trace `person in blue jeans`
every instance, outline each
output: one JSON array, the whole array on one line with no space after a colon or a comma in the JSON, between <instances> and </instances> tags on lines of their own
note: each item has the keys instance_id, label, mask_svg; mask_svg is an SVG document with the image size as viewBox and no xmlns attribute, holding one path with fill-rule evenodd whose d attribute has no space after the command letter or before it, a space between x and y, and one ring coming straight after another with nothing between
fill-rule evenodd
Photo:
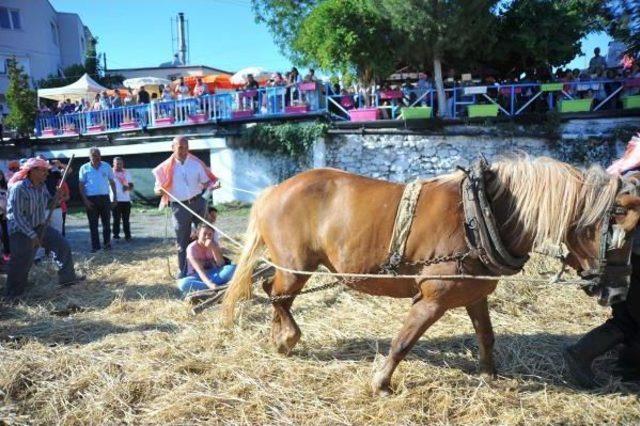
<instances>
[{"instance_id":1,"label":"person in blue jeans","mask_svg":"<svg viewBox=\"0 0 640 426\"><path fill-rule=\"evenodd\" d=\"M208 289L212 289L225 284L232 278L236 265L226 262L219 244L219 238L215 230L205 223L199 223L197 230L197 239L189 244L186 251L187 263L187 276L178 280L177 285L184 296L190 292Z\"/></svg>"}]
</instances>

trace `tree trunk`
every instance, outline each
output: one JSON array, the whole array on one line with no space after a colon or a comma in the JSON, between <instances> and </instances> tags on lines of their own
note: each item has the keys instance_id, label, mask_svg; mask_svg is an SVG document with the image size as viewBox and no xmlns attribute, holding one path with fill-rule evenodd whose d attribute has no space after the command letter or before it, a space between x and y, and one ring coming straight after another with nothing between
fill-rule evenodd
<instances>
[{"instance_id":1,"label":"tree trunk","mask_svg":"<svg viewBox=\"0 0 640 426\"><path fill-rule=\"evenodd\" d=\"M447 116L447 105L444 88L442 76L442 68L441 59L436 55L433 60L434 72L434 81L436 90L438 105L438 116L443 117Z\"/></svg>"}]
</instances>

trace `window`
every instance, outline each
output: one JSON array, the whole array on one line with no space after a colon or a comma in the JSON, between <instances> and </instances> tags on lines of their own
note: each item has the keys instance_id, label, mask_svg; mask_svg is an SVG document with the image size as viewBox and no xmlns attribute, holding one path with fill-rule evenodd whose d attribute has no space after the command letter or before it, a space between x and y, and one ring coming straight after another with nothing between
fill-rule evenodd
<instances>
[{"instance_id":1,"label":"window","mask_svg":"<svg viewBox=\"0 0 640 426\"><path fill-rule=\"evenodd\" d=\"M3 7L0 7L0 28L7 29L11 29L10 17L9 16L8 9Z\"/></svg>"},{"instance_id":2,"label":"window","mask_svg":"<svg viewBox=\"0 0 640 426\"><path fill-rule=\"evenodd\" d=\"M15 9L9 9L5 7L0 7L0 29L12 29L17 30L22 29L20 15L19 10Z\"/></svg>"},{"instance_id":3,"label":"window","mask_svg":"<svg viewBox=\"0 0 640 426\"><path fill-rule=\"evenodd\" d=\"M10 13L11 18L13 25L13 29L21 29L21 24L19 11L17 10L11 10Z\"/></svg>"},{"instance_id":4,"label":"window","mask_svg":"<svg viewBox=\"0 0 640 426\"><path fill-rule=\"evenodd\" d=\"M53 43L56 45L58 45L58 38L57 29L56 25L52 22L50 22L50 24L52 36Z\"/></svg>"}]
</instances>

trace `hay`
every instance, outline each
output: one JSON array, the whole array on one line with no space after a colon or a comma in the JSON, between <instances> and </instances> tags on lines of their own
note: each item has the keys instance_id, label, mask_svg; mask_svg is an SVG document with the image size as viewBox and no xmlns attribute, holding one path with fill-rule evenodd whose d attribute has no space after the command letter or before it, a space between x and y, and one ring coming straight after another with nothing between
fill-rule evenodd
<instances>
[{"instance_id":1,"label":"hay","mask_svg":"<svg viewBox=\"0 0 640 426\"><path fill-rule=\"evenodd\" d=\"M558 424L639 423L638 387L607 378L614 354L596 363L599 378L607 385L589 393L565 382L561 348L608 316L608 312L575 288L501 283L490 299L492 318L497 337L496 358L500 377L488 383L475 374L477 347L471 324L464 310L452 310L433 326L400 365L393 378L394 396L382 399L371 396L369 384L373 370L380 365L410 306L410 301L367 296L340 288L301 297L294 305L293 313L304 335L290 358L277 355L269 343L270 307L244 304L238 325L230 332L219 325L219 312L214 309L193 317L179 297L167 272L166 255L173 255L173 247L156 240L135 256L121 248L78 262L89 275L88 283L60 290L50 283L51 265L44 264L33 273L38 285L30 291L28 303L0 307L0 420L13 424L111 424L115 423L164 424L228 423L233 424ZM528 266L527 273L553 273L556 264L536 257ZM162 221L133 216L139 228L144 219L151 226L162 226ZM223 228L237 218L222 216ZM72 224L84 225L84 220L72 219Z\"/></svg>"}]
</instances>

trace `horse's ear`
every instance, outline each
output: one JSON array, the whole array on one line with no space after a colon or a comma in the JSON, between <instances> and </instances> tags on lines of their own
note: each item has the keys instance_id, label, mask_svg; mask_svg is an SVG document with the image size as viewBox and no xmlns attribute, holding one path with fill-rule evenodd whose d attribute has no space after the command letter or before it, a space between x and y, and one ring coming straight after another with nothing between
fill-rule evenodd
<instances>
[{"instance_id":1,"label":"horse's ear","mask_svg":"<svg viewBox=\"0 0 640 426\"><path fill-rule=\"evenodd\" d=\"M627 189L630 186L636 189L635 190L636 194L640 194L640 171L636 171L638 172L633 172L626 175L622 178L623 190ZM633 191L628 192L633 195Z\"/></svg>"}]
</instances>

